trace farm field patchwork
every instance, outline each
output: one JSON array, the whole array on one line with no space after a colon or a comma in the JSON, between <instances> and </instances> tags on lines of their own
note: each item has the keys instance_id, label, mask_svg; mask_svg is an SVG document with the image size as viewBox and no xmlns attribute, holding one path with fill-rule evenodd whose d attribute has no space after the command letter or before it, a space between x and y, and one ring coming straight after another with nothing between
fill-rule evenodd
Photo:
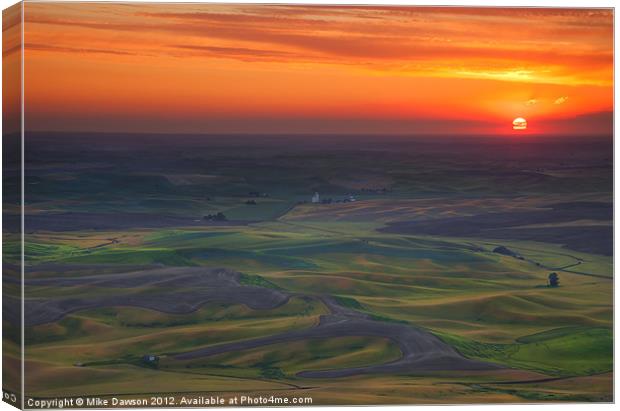
<instances>
[{"instance_id":1,"label":"farm field patchwork","mask_svg":"<svg viewBox=\"0 0 620 411\"><path fill-rule=\"evenodd\" d=\"M416 143L375 146L367 140L362 150L331 150L330 141L284 148L274 142L261 142L259 152L237 153L239 141L252 146L252 140L191 139L173 145L156 139L140 161L131 156L141 145L103 154L83 143L88 137L35 134L27 159L41 165L27 172L26 211L25 256L26 389L34 397L117 394L127 398L146 393L200 394L279 393L312 397L315 404L436 403L455 402L608 401L612 399L613 341L613 267L609 247L612 241L611 164L606 154L611 142L603 139L584 152L577 143L529 142L539 157L507 153L496 140L475 140L483 150L475 161L455 153L424 152ZM19 291L20 243L5 241L4 326L8 357L17 356L18 306L10 294ZM576 173L553 159L558 152L569 152L582 167ZM71 150L61 152L52 149L57 139L66 139ZM559 286L549 286L551 272L559 276ZM499 166L496 156L510 156L512 161ZM373 161L376 149L382 152L383 162ZM546 172L528 171L544 163ZM314 192L324 201L312 203ZM4 236L16 235L7 226Z\"/></svg>"}]
</instances>

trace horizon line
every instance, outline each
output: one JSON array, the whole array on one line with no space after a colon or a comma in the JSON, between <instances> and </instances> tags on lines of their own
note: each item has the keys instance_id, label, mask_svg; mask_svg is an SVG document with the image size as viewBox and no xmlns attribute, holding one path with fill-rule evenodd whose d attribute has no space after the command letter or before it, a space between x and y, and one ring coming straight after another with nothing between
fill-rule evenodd
<instances>
[{"instance_id":1,"label":"horizon line","mask_svg":"<svg viewBox=\"0 0 620 411\"><path fill-rule=\"evenodd\" d=\"M174 135L181 136L272 136L276 137L297 136L342 136L397 137L505 137L585 137L589 138L596 137L614 137L615 132L607 133L586 134L582 133L545 133L523 132L492 133L488 132L480 133L429 133L419 134L415 133L373 132L364 133L348 132L277 132L258 132L254 133L242 132L176 132L172 131L166 132L134 131L78 131L56 130L24 130L24 134L28 133L45 134L43 133L56 134L88 134L111 135L134 135L145 136L149 135L156 136ZM20 134L21 130L16 132L4 133L2 135Z\"/></svg>"}]
</instances>

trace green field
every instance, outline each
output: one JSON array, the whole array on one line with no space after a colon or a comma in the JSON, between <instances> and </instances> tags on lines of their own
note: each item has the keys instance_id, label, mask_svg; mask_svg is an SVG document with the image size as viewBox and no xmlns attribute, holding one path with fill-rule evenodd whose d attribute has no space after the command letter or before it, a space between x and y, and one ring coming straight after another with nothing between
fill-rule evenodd
<instances>
[{"instance_id":1,"label":"green field","mask_svg":"<svg viewBox=\"0 0 620 411\"><path fill-rule=\"evenodd\" d=\"M556 289L546 287L547 270L528 262L494 254L486 240L408 237L375 233L373 225L342 223L296 225L279 223L264 223L244 228L153 230L128 233L132 239L140 238L140 244L117 244L85 252L78 244L89 241L87 233L74 245L51 242L33 245L37 261L64 264L145 264L233 266L243 273L244 284L290 291L334 295L341 305L372 315L376 320L406 323L427 328L468 357L494 362L513 368L558 377L588 376L612 371L611 272L605 257L587 256L588 267L596 268L598 277L561 272L562 286ZM28 354L34 367L54 352L53 367L70 367L76 363L86 363L85 369L101 370L113 367L148 367L139 360L144 353L170 354L199 346L256 337L313 325L326 308L295 298L283 308L271 311L255 311L242 306L208 306L190 315L173 315L137 308L106 308L75 313L53 325L41 325L27 330ZM298 371L370 364L398 357L398 348L380 341L335 339L331 341L301 342L284 347L274 346L190 362L163 359L159 366L162 371L282 381L295 377ZM564 263L561 249L552 245L511 242L509 246L528 257L559 265ZM59 290L52 287L31 287L29 295L39 298L58 296ZM111 289L82 289L90 295L120 291ZM96 233L101 237L114 237L117 233ZM63 290L68 296L76 290Z\"/></svg>"},{"instance_id":2,"label":"green field","mask_svg":"<svg viewBox=\"0 0 620 411\"><path fill-rule=\"evenodd\" d=\"M321 152L270 148L254 156L223 149L174 149L150 152L151 165L135 162L122 151L105 160L82 146L81 170L74 170L66 153L28 177L33 183L26 207L32 226L25 236L26 301L101 300L107 298L163 296L167 293L194 293L205 288L170 277L123 286L114 283L136 273L183 268L226 269L238 273L238 285L288 295L284 304L262 310L243 303L210 300L181 313L121 303L67 311L60 319L26 326L26 389L34 397L155 393L311 393L317 404L347 404L554 401L610 401L613 372L613 261L597 230L608 227L609 175L602 169L568 171L563 179L523 171L530 160L498 166L494 157L473 161L465 156L388 152L391 161L375 162L373 152ZM404 355L394 336L349 335L300 339L187 360L175 358L183 353L316 328L335 311L325 298L341 309L379 323L424 329L468 359L496 364L503 368L468 371L452 369L360 374L344 378L305 378L302 372L367 367L395 362ZM4 263L19 265L21 247L15 233L5 233ZM18 328L5 320L5 359L17 361ZM117 171L105 173L89 166L102 160L115 165ZM315 190L333 202L315 205L308 201ZM5 293L19 295L19 282L4 282ZM550 272L559 274L560 287L547 286ZM224 213L227 220L215 222L202 216ZM514 256L493 252L500 246L510 249ZM515 226L509 218L522 215L524 223ZM63 217L57 222L42 218L50 213ZM341 201L354 193L356 202ZM500 166L496 176L486 171ZM93 277L96 283L79 282Z\"/></svg>"}]
</instances>

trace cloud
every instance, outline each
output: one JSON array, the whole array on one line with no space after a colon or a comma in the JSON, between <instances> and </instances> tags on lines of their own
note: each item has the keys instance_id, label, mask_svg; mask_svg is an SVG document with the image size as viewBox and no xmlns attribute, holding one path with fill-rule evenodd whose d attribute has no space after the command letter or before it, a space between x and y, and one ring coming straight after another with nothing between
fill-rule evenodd
<instances>
[{"instance_id":1,"label":"cloud","mask_svg":"<svg viewBox=\"0 0 620 411\"><path fill-rule=\"evenodd\" d=\"M63 47L58 46L35 43L28 43L23 47L28 50L32 50L52 52L74 53L83 54L107 54L121 56L133 56L140 55L136 53L118 50L85 48Z\"/></svg>"},{"instance_id":2,"label":"cloud","mask_svg":"<svg viewBox=\"0 0 620 411\"><path fill-rule=\"evenodd\" d=\"M3 47L2 54L3 58L15 53L21 52L22 46L21 48L21 44L18 44L13 46L7 47Z\"/></svg>"},{"instance_id":3,"label":"cloud","mask_svg":"<svg viewBox=\"0 0 620 411\"><path fill-rule=\"evenodd\" d=\"M175 38L181 44L188 44L197 37L214 41L239 42L232 48L246 49L249 53L230 53L243 60L257 58L254 48L270 50L269 57L293 61L297 58L344 63L412 62L427 69L421 71L436 71L438 65L451 68L458 67L474 73L478 65L491 66L502 71L523 67L547 66L553 61L552 69L556 78L560 76L563 68L584 73L611 67L613 63L612 47L607 52L593 51L589 45L594 39L564 33L565 24L558 25L557 16L543 13L546 24L536 26L540 37L547 39L541 46L506 33L520 32L519 27L524 24L531 26L530 21L519 16L520 10L492 12L510 17L509 22L501 21L489 10L482 10L478 20L466 18L446 18L452 13L474 13L478 11L413 8L393 8L247 7L243 10L225 10L220 7L208 7L201 12L175 12L159 7L157 12L142 12L124 19L115 18L56 17L34 12L27 14L27 21L31 23L97 30L135 32L152 32ZM561 48L548 46L559 35L564 43L568 42L572 46ZM609 12L601 13L585 20L596 19L609 20ZM128 36L126 42L141 43L133 36ZM368 17L379 17L377 23L367 23ZM480 41L490 35L495 37L495 42ZM594 40L599 41L608 34L597 33ZM145 44L133 44L135 49L143 49ZM515 27L506 30L507 23ZM261 59L267 59L268 55L262 54ZM495 30L499 24L504 30ZM565 11L558 15L572 14ZM560 22L565 23L565 16Z\"/></svg>"},{"instance_id":4,"label":"cloud","mask_svg":"<svg viewBox=\"0 0 620 411\"><path fill-rule=\"evenodd\" d=\"M171 45L172 48L193 52L197 55L202 56L210 56L220 58L227 58L238 59L244 61L276 61L290 59L302 60L304 56L297 54L283 51L237 47L198 46L192 45Z\"/></svg>"},{"instance_id":5,"label":"cloud","mask_svg":"<svg viewBox=\"0 0 620 411\"><path fill-rule=\"evenodd\" d=\"M564 104L568 99L568 97L566 96L561 96L555 100L553 104L558 105Z\"/></svg>"},{"instance_id":6,"label":"cloud","mask_svg":"<svg viewBox=\"0 0 620 411\"><path fill-rule=\"evenodd\" d=\"M528 100L525 104L527 106L532 106L538 103L538 100L536 99L532 99Z\"/></svg>"},{"instance_id":7,"label":"cloud","mask_svg":"<svg viewBox=\"0 0 620 411\"><path fill-rule=\"evenodd\" d=\"M552 119L542 122L541 126L566 135L574 135L591 136L604 135L613 136L613 130L614 115L613 111L601 111L569 117Z\"/></svg>"}]
</instances>

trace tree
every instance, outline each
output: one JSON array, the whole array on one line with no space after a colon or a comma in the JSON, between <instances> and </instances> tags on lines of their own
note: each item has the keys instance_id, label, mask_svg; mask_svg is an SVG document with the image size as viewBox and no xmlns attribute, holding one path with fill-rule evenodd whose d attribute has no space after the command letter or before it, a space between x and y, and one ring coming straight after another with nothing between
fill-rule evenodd
<instances>
[{"instance_id":1,"label":"tree","mask_svg":"<svg viewBox=\"0 0 620 411\"><path fill-rule=\"evenodd\" d=\"M203 217L203 220L212 221L227 221L227 219L225 215L221 212L216 213L218 214L209 214Z\"/></svg>"},{"instance_id":2,"label":"tree","mask_svg":"<svg viewBox=\"0 0 620 411\"><path fill-rule=\"evenodd\" d=\"M549 283L549 287L558 287L560 283L558 274L554 272L553 272L549 274L548 279Z\"/></svg>"}]
</instances>

